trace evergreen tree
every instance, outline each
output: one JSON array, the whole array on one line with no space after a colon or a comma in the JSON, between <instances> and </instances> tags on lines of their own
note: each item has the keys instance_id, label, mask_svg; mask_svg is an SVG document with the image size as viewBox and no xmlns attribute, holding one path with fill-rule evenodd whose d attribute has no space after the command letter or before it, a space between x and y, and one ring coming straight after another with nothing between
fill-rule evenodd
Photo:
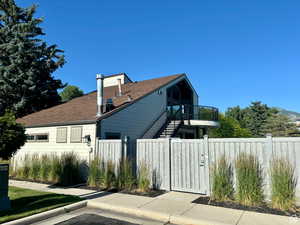
<instances>
[{"instance_id":1,"label":"evergreen tree","mask_svg":"<svg viewBox=\"0 0 300 225\"><path fill-rule=\"evenodd\" d=\"M60 100L57 90L64 87L61 80L55 79L51 74L65 63L64 57L61 50L57 49L56 45L49 46L42 40L38 38L44 34L39 25L43 20L40 18L34 18L34 14L36 10L36 6L34 5L28 8L22 8L17 6L13 0L0 0L0 92L0 117L7 110L12 110L18 117L58 104Z\"/></svg>"},{"instance_id":2,"label":"evergreen tree","mask_svg":"<svg viewBox=\"0 0 300 225\"><path fill-rule=\"evenodd\" d=\"M245 128L245 120L246 110L241 108L239 107L241 106L234 106L236 107L232 107L228 108L226 112L225 111L225 116L228 117L230 117L234 119L239 122L241 127Z\"/></svg>"},{"instance_id":3,"label":"evergreen tree","mask_svg":"<svg viewBox=\"0 0 300 225\"><path fill-rule=\"evenodd\" d=\"M273 109L269 108L266 104L262 104L261 102L252 102L250 106L245 109L245 115L244 119L245 123L245 128L247 128L251 132L253 136L258 137L265 136L265 134L264 129L263 129L267 122L267 119L272 115Z\"/></svg>"},{"instance_id":4,"label":"evergreen tree","mask_svg":"<svg viewBox=\"0 0 300 225\"><path fill-rule=\"evenodd\" d=\"M2 116L0 116L0 158L6 160L10 158L20 147L24 145L26 140L25 129L21 124L16 123L15 115L11 112L7 112Z\"/></svg>"},{"instance_id":5,"label":"evergreen tree","mask_svg":"<svg viewBox=\"0 0 300 225\"><path fill-rule=\"evenodd\" d=\"M74 98L82 96L84 94L83 91L76 86L71 85L67 85L64 89L60 94L62 101L65 102L70 100Z\"/></svg>"},{"instance_id":6,"label":"evergreen tree","mask_svg":"<svg viewBox=\"0 0 300 225\"><path fill-rule=\"evenodd\" d=\"M265 125L263 126L263 130L265 134L270 133L275 137L282 137L289 136L290 133L298 132L295 124L291 122L291 121L287 116L279 114L277 110L277 113L273 113L267 120Z\"/></svg>"}]
</instances>

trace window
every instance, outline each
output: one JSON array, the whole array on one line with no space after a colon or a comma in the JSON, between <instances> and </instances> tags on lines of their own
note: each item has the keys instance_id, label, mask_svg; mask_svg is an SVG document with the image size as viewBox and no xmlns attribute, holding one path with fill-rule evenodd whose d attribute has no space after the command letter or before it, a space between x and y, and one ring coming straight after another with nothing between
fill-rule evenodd
<instances>
[{"instance_id":1,"label":"window","mask_svg":"<svg viewBox=\"0 0 300 225\"><path fill-rule=\"evenodd\" d=\"M43 133L41 134L28 134L27 137L27 141L30 142L48 142L49 140L49 134L47 133Z\"/></svg>"},{"instance_id":2,"label":"window","mask_svg":"<svg viewBox=\"0 0 300 225\"><path fill-rule=\"evenodd\" d=\"M30 142L35 141L35 136L33 135L27 135L27 141Z\"/></svg>"},{"instance_id":3,"label":"window","mask_svg":"<svg viewBox=\"0 0 300 225\"><path fill-rule=\"evenodd\" d=\"M119 133L114 133L109 132L105 133L106 140L107 139L121 139L121 134Z\"/></svg>"},{"instance_id":4,"label":"window","mask_svg":"<svg viewBox=\"0 0 300 225\"><path fill-rule=\"evenodd\" d=\"M56 133L56 142L59 143L67 143L67 127L58 127Z\"/></svg>"},{"instance_id":5,"label":"window","mask_svg":"<svg viewBox=\"0 0 300 225\"><path fill-rule=\"evenodd\" d=\"M73 143L81 143L82 141L82 126L78 126L74 127L71 127L71 135L70 142Z\"/></svg>"}]
</instances>

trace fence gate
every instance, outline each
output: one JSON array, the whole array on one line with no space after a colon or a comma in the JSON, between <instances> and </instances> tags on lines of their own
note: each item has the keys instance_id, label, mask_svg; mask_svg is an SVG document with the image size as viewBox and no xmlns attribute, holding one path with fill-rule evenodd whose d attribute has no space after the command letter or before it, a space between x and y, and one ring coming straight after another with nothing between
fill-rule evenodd
<instances>
[{"instance_id":1,"label":"fence gate","mask_svg":"<svg viewBox=\"0 0 300 225\"><path fill-rule=\"evenodd\" d=\"M170 167L171 177L171 190L178 191L191 192L195 193L208 194L208 184L207 180L208 172L208 166L207 157L204 146L204 140L195 140L171 139L171 149L170 153L171 163Z\"/></svg>"},{"instance_id":2,"label":"fence gate","mask_svg":"<svg viewBox=\"0 0 300 225\"><path fill-rule=\"evenodd\" d=\"M152 182L153 185L160 189L197 193L205 194L209 194L209 182L208 175L209 177L208 164L208 157L205 146L208 141L202 140L165 139L143 139L141 140L137 140L137 164L144 162L148 165L151 172Z\"/></svg>"}]
</instances>

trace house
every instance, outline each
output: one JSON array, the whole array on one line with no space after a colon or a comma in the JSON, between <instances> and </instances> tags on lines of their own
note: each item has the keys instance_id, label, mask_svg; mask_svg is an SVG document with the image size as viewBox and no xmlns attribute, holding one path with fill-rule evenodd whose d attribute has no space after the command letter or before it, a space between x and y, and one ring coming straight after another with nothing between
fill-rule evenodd
<instances>
[{"instance_id":1,"label":"house","mask_svg":"<svg viewBox=\"0 0 300 225\"><path fill-rule=\"evenodd\" d=\"M63 149L81 150L88 147L95 148L97 139L120 139L126 136L132 141L143 138L154 138L177 137L190 139L199 138L205 134L208 128L218 126L218 109L213 107L198 106L198 96L190 81L185 74L178 74L149 80L134 82L124 73L107 76L97 75L97 90L83 96L50 108L39 111L18 119L17 122L24 124L26 128L26 132L28 140L23 149L47 149L50 151L56 149Z\"/></svg>"}]
</instances>

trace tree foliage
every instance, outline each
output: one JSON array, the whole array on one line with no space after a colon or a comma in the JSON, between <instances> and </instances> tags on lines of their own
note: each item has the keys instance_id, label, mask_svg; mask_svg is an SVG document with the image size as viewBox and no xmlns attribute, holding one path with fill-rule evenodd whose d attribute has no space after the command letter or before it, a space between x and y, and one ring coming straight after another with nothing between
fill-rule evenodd
<instances>
[{"instance_id":1,"label":"tree foliage","mask_svg":"<svg viewBox=\"0 0 300 225\"><path fill-rule=\"evenodd\" d=\"M62 101L65 102L70 100L74 98L82 96L84 94L83 91L76 86L71 85L67 85L60 94Z\"/></svg>"},{"instance_id":2,"label":"tree foliage","mask_svg":"<svg viewBox=\"0 0 300 225\"><path fill-rule=\"evenodd\" d=\"M240 108L239 106L228 108L225 114L226 116L234 119L238 122L241 127L246 129L250 131L251 135L255 137L260 137L264 136L268 133L270 133L274 136L288 136L292 132L296 130L295 126L290 120L287 116L281 115L277 109L268 106L260 102L252 102L251 105L245 108Z\"/></svg>"},{"instance_id":3,"label":"tree foliage","mask_svg":"<svg viewBox=\"0 0 300 225\"><path fill-rule=\"evenodd\" d=\"M8 159L22 146L23 146L26 140L25 129L21 124L16 123L15 115L11 112L7 112L1 117L0 118L0 158L7 160Z\"/></svg>"},{"instance_id":4,"label":"tree foliage","mask_svg":"<svg viewBox=\"0 0 300 225\"><path fill-rule=\"evenodd\" d=\"M241 127L238 121L233 118L228 116L223 116L225 115L221 114L220 113L219 118L220 127L211 129L209 133L210 138L211 137L218 138L230 138L247 137L251 137L251 133L248 129L244 128Z\"/></svg>"},{"instance_id":5,"label":"tree foliage","mask_svg":"<svg viewBox=\"0 0 300 225\"><path fill-rule=\"evenodd\" d=\"M39 24L43 21L41 18L33 18L36 11L36 6L34 5L28 8L22 8L17 6L13 0L0 0L0 87L0 115L4 114L5 110L11 110L19 117L57 104L60 100L57 90L64 87L61 80L55 79L51 74L65 63L64 57L61 50L57 49L56 45L48 46L45 41L38 38L44 34Z\"/></svg>"}]
</instances>

